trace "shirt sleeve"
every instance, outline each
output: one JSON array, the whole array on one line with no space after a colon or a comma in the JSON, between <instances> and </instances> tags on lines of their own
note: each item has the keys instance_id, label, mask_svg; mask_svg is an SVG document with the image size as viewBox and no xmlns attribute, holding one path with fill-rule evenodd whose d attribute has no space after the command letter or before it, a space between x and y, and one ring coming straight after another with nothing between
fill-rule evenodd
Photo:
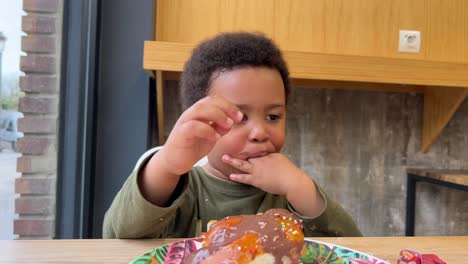
<instances>
[{"instance_id":1,"label":"shirt sleeve","mask_svg":"<svg viewBox=\"0 0 468 264\"><path fill-rule=\"evenodd\" d=\"M160 207L151 203L144 198L138 186L138 177L141 170L152 155L148 155L144 160L139 161L135 169L126 181L123 186L114 199L104 218L103 229L103 238L158 238L167 236L168 228L174 221L177 216L177 210L183 203L187 201L187 184L182 182L182 190L179 196L175 198L171 204L167 207Z\"/></svg>"},{"instance_id":2,"label":"shirt sleeve","mask_svg":"<svg viewBox=\"0 0 468 264\"><path fill-rule=\"evenodd\" d=\"M337 203L328 197L328 195L316 184L317 188L324 200L325 204L325 209L318 217L314 218L303 216L296 212L294 208L288 203L288 209L301 219L305 237L351 237L362 236L361 232L349 214Z\"/></svg>"}]
</instances>

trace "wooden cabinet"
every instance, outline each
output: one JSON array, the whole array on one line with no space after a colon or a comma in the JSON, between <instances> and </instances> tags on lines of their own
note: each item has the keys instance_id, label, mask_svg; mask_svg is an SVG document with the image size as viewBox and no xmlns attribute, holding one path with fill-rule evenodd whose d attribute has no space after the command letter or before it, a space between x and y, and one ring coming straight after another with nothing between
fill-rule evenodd
<instances>
[{"instance_id":1,"label":"wooden cabinet","mask_svg":"<svg viewBox=\"0 0 468 264\"><path fill-rule=\"evenodd\" d=\"M424 109L423 142L422 150L426 152L468 94L468 2L464 0L439 1L433 0L385 0L381 1L367 0L235 0L157 0L155 41L146 41L144 49L144 69L156 72L157 81L159 130L163 129L162 93L164 79L177 79L195 44L202 40L224 31L260 31L273 39L282 49L290 69L293 86L306 87L317 87L423 93L425 98ZM400 29L421 31L422 44L420 53L398 53L398 33ZM159 142L163 142L161 132Z\"/></svg>"}]
</instances>

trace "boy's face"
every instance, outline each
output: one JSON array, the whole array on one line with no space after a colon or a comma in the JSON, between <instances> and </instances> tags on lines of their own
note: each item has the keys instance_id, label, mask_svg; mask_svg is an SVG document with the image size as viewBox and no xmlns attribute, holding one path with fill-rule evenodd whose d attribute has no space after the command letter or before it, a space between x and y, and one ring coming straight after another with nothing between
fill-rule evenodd
<instances>
[{"instance_id":1,"label":"boy's face","mask_svg":"<svg viewBox=\"0 0 468 264\"><path fill-rule=\"evenodd\" d=\"M247 160L250 158L262 157L270 153L279 152L284 144L285 138L286 111L284 86L280 74L275 70L263 67L248 67L227 71L220 74L213 81L210 88L210 95L219 96L236 105L244 115L244 119L240 123L234 124L231 130L218 141L208 156L209 161L205 168L215 176L227 179L231 173L239 173L238 170L222 162L222 156L226 154L238 159Z\"/></svg>"}]
</instances>

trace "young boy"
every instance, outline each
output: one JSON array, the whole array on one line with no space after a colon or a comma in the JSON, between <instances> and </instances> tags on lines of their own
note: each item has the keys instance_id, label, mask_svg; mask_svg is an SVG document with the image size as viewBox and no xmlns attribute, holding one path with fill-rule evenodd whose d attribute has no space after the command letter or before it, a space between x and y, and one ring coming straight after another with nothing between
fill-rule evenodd
<instances>
[{"instance_id":1,"label":"young boy","mask_svg":"<svg viewBox=\"0 0 468 264\"><path fill-rule=\"evenodd\" d=\"M289 91L289 73L281 52L272 41L262 35L249 33L224 33L204 42L195 49L186 65L181 79L182 99L185 110L177 121L164 146L153 155L143 159L131 175L115 198L104 219L103 238L137 238L192 237L197 235L197 222L201 220L201 226L205 232L208 220L217 220L230 215L255 214L273 208L285 208L296 214L303 222L305 236L361 236L360 231L347 213L318 187L311 178L280 153L285 140L286 104ZM192 167L206 155L208 162L202 166Z\"/></svg>"}]
</instances>

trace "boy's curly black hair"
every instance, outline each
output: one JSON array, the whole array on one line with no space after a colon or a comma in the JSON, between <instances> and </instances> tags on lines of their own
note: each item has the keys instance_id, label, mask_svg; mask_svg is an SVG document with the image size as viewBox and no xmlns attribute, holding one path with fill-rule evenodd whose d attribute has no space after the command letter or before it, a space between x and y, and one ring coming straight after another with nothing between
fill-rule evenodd
<instances>
[{"instance_id":1,"label":"boy's curly black hair","mask_svg":"<svg viewBox=\"0 0 468 264\"><path fill-rule=\"evenodd\" d=\"M286 101L290 90L289 83L289 74L287 66L280 50L270 39L259 33L235 32L237 33L223 33L205 41L200 44L194 49L190 58L185 65L180 84L182 93L181 96L183 108L186 109L202 98L208 95L214 72L229 70L246 67L265 67L277 70L280 74L284 85Z\"/></svg>"}]
</instances>

